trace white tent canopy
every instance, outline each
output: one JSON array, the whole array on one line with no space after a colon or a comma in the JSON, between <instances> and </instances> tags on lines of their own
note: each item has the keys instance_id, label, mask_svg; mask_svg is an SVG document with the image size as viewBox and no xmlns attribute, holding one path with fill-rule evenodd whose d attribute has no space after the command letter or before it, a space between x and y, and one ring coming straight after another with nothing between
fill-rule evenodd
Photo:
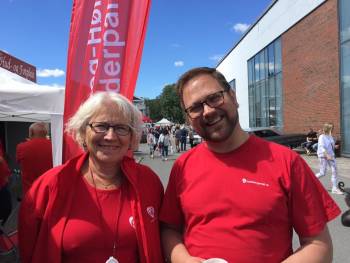
<instances>
[{"instance_id":1,"label":"white tent canopy","mask_svg":"<svg viewBox=\"0 0 350 263\"><path fill-rule=\"evenodd\" d=\"M174 124L165 118L164 118L159 121L155 123L155 125L166 126L164 125L169 125Z\"/></svg>"},{"instance_id":2,"label":"white tent canopy","mask_svg":"<svg viewBox=\"0 0 350 263\"><path fill-rule=\"evenodd\" d=\"M59 88L48 86L39 85L24 79L4 69L0 68L0 121L10 121L33 122L42 121L51 123L51 134L53 154L53 161L54 165L61 164L62 160L63 111L64 107L64 88Z\"/></svg>"}]
</instances>

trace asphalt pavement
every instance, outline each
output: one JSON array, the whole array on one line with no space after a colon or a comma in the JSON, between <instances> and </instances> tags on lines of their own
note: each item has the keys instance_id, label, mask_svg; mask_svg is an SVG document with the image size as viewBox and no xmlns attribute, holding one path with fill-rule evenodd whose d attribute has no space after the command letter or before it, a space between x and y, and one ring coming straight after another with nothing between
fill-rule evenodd
<instances>
[{"instance_id":1,"label":"asphalt pavement","mask_svg":"<svg viewBox=\"0 0 350 263\"><path fill-rule=\"evenodd\" d=\"M338 263L345 263L350 262L350 252L349 248L350 240L350 228L342 226L340 216L339 216L328 224L328 225L332 238L334 250L333 262ZM139 151L135 152L135 158L142 163L149 166L157 173L165 188L167 184L172 166L174 162L181 153L170 153L169 157L167 161L162 161L161 157L156 153L154 159L151 159L148 152L149 150L147 144L140 144ZM350 187L350 158L340 157L336 159L339 177L340 181L344 182L346 187ZM319 166L319 162L316 155L308 155L301 153L301 155L315 173L318 172ZM342 213L349 209L346 205L344 199L344 195L337 195L329 193L336 202L342 211ZM325 188L330 192L331 190L331 182L330 169L327 170L327 175L320 179ZM293 247L296 248L299 246L298 238L294 234L293 243Z\"/></svg>"}]
</instances>

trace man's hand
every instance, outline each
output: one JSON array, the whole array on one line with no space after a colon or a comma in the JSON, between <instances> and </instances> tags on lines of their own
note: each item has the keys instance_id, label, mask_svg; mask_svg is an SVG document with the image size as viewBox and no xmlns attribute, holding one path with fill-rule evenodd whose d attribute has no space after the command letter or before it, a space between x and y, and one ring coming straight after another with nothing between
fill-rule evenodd
<instances>
[{"instance_id":1,"label":"man's hand","mask_svg":"<svg viewBox=\"0 0 350 263\"><path fill-rule=\"evenodd\" d=\"M333 157L331 155L327 154L326 155L326 159L329 160L333 160Z\"/></svg>"},{"instance_id":2,"label":"man's hand","mask_svg":"<svg viewBox=\"0 0 350 263\"><path fill-rule=\"evenodd\" d=\"M164 255L168 259L167 262L178 263L200 263L204 261L204 259L197 257L191 256L184 245L183 240L182 231L174 226L167 225L162 223L162 232L161 230L162 238L162 242Z\"/></svg>"}]
</instances>

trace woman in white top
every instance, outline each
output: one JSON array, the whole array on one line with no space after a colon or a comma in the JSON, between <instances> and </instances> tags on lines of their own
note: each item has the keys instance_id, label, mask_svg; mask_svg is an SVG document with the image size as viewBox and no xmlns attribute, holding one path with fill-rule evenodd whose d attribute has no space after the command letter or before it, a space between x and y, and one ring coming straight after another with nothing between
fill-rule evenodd
<instances>
[{"instance_id":1,"label":"woman in white top","mask_svg":"<svg viewBox=\"0 0 350 263\"><path fill-rule=\"evenodd\" d=\"M318 146L317 153L320 163L320 171L315 175L320 178L326 175L327 167L328 165L331 169L332 175L331 179L332 185L332 194L342 194L342 192L338 189L337 184L338 179L337 178L337 169L334 150L335 148L335 142L332 136L333 125L329 123L325 123L323 127L323 134L320 135L318 141Z\"/></svg>"},{"instance_id":2,"label":"woman in white top","mask_svg":"<svg viewBox=\"0 0 350 263\"><path fill-rule=\"evenodd\" d=\"M170 144L170 140L169 133L167 129L163 129L163 130L159 138L158 143L160 150L161 148L162 160L165 161L166 161L168 157L168 148Z\"/></svg>"}]
</instances>

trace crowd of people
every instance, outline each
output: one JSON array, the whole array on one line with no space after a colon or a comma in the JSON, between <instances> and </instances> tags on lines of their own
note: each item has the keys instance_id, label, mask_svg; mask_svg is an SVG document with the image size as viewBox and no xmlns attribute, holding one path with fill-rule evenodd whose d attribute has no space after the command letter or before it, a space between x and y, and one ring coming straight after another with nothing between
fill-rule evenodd
<instances>
[{"instance_id":1,"label":"crowd of people","mask_svg":"<svg viewBox=\"0 0 350 263\"><path fill-rule=\"evenodd\" d=\"M171 154L175 153L185 152L187 149L187 143L189 143L191 148L195 146L194 142L193 131L191 127L187 127L184 125L175 124L177 125L171 125L150 127L146 129L147 139L147 143L149 147L149 154L152 159L158 154L158 156L161 156L163 161L167 161L168 159L169 151Z\"/></svg>"},{"instance_id":2,"label":"crowd of people","mask_svg":"<svg viewBox=\"0 0 350 263\"><path fill-rule=\"evenodd\" d=\"M21 263L61 262L154 263L168 262L181 263L199 263L211 258L220 258L222 262L285 262L331 262L333 250L331 236L326 225L340 214L340 209L316 177L324 177L326 165L334 166L334 141L331 137L332 126L326 124L318 141L322 168L317 176L297 153L285 147L248 134L240 126L236 94L222 74L214 68L201 67L192 69L182 75L176 85L182 107L193 130L178 125L148 128L147 137L150 157L154 159L156 150L161 154L163 161L167 160L169 151L183 152L174 163L165 193L159 178L149 167L136 162L131 156L132 151L138 148L142 131L141 113L129 100L119 94L108 92L95 93L84 102L67 124L66 131L84 149L83 153L54 168L46 167L40 176L27 175L26 188L20 207L18 231ZM187 136L192 146L194 130L205 141L187 151ZM24 148L28 148L34 154L37 148L31 148L27 146L18 146L17 159L24 169ZM294 251L292 245L293 229L300 239L300 247ZM0 186L6 185L7 177L6 172L2 179ZM8 170L0 158L1 169ZM42 126L34 125L37 130L42 130ZM337 180L336 176L332 176L332 182Z\"/></svg>"}]
</instances>

